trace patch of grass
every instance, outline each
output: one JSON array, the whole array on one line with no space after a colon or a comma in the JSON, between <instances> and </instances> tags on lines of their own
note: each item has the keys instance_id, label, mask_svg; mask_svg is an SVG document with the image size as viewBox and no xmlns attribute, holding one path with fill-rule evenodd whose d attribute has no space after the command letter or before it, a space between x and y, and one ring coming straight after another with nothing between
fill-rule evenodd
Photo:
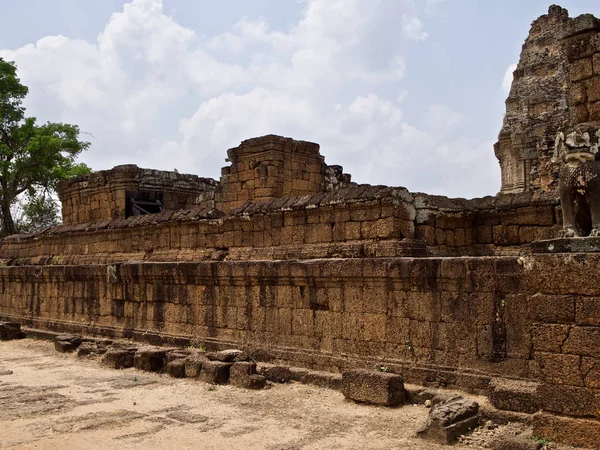
<instances>
[{"instance_id":1,"label":"patch of grass","mask_svg":"<svg viewBox=\"0 0 600 450\"><path fill-rule=\"evenodd\" d=\"M530 439L537 444L543 449L544 449L548 448L548 444L554 440L551 438L536 436L531 436Z\"/></svg>"}]
</instances>

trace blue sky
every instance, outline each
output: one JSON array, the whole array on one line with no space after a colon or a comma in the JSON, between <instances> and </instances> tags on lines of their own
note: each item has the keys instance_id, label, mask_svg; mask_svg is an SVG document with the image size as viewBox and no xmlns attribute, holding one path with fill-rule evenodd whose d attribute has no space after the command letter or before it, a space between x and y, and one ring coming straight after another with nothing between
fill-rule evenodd
<instances>
[{"instance_id":1,"label":"blue sky","mask_svg":"<svg viewBox=\"0 0 600 450\"><path fill-rule=\"evenodd\" d=\"M44 120L78 123L93 145L81 159L97 170L127 163L218 178L228 148L247 138L270 133L319 142L327 163L343 165L356 182L404 186L411 190L451 196L475 197L497 193L501 175L492 148L501 125L507 91L503 81L508 68L516 62L531 21L548 10L549 4L541 1L411 0L166 0L89 0L2 0L3 24L0 30L0 56L17 62L22 81L29 86L28 113ZM572 17L586 12L600 17L600 4L595 0L562 1Z\"/></svg>"}]
</instances>

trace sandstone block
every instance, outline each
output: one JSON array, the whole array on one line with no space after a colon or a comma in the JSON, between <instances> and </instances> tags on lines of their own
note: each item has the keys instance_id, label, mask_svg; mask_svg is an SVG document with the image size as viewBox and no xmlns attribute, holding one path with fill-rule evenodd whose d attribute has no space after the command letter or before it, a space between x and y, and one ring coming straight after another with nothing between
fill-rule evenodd
<instances>
[{"instance_id":1,"label":"sandstone block","mask_svg":"<svg viewBox=\"0 0 600 450\"><path fill-rule=\"evenodd\" d=\"M491 381L489 387L489 393L488 397L491 403L498 409L505 410L528 413L534 413L539 410L536 399L536 391L538 384L534 383L516 380L502 379L497 378Z\"/></svg>"},{"instance_id":2,"label":"sandstone block","mask_svg":"<svg viewBox=\"0 0 600 450\"><path fill-rule=\"evenodd\" d=\"M593 68L594 74L599 75L600 75L600 53L596 53L593 57Z\"/></svg>"},{"instance_id":3,"label":"sandstone block","mask_svg":"<svg viewBox=\"0 0 600 450\"><path fill-rule=\"evenodd\" d=\"M402 376L395 374L381 372L361 370L346 371L342 375L342 392L344 396L355 401L365 403L388 406L396 406L402 403L406 397L406 393Z\"/></svg>"},{"instance_id":4,"label":"sandstone block","mask_svg":"<svg viewBox=\"0 0 600 450\"><path fill-rule=\"evenodd\" d=\"M514 436L505 436L507 435L495 438L490 442L490 448L493 450L539 450L542 448L540 444L531 439L531 436L522 435Z\"/></svg>"},{"instance_id":5,"label":"sandstone block","mask_svg":"<svg viewBox=\"0 0 600 450\"><path fill-rule=\"evenodd\" d=\"M600 358L600 327L576 327L571 329L569 334L563 346L563 352L568 353L593 357Z\"/></svg>"},{"instance_id":6,"label":"sandstone block","mask_svg":"<svg viewBox=\"0 0 600 450\"><path fill-rule=\"evenodd\" d=\"M532 331L531 329L533 347L535 352L549 352L560 353L563 345L569 333L569 325L541 324L537 324L532 326Z\"/></svg>"},{"instance_id":7,"label":"sandstone block","mask_svg":"<svg viewBox=\"0 0 600 450\"><path fill-rule=\"evenodd\" d=\"M572 85L569 90L568 94L568 98L569 106L573 106L578 105L585 103L587 99L587 95L585 82L580 82Z\"/></svg>"},{"instance_id":8,"label":"sandstone block","mask_svg":"<svg viewBox=\"0 0 600 450\"><path fill-rule=\"evenodd\" d=\"M232 349L229 349L216 352L210 352L206 354L207 358L212 361L231 362L235 362L248 361L249 357L246 353L240 350Z\"/></svg>"},{"instance_id":9,"label":"sandstone block","mask_svg":"<svg viewBox=\"0 0 600 450\"><path fill-rule=\"evenodd\" d=\"M571 121L575 124L586 122L590 116L587 106L584 104L580 104L570 108Z\"/></svg>"},{"instance_id":10,"label":"sandstone block","mask_svg":"<svg viewBox=\"0 0 600 450\"><path fill-rule=\"evenodd\" d=\"M119 349L113 349L107 351L104 355L102 359L102 364L108 367L116 369L120 369L133 367L135 350Z\"/></svg>"},{"instance_id":11,"label":"sandstone block","mask_svg":"<svg viewBox=\"0 0 600 450\"><path fill-rule=\"evenodd\" d=\"M450 444L456 441L462 435L467 433L476 428L479 422L479 405L475 402L461 397L457 397L438 404L431 409L429 417L426 423L417 433L421 438L435 441L445 444Z\"/></svg>"},{"instance_id":12,"label":"sandstone block","mask_svg":"<svg viewBox=\"0 0 600 450\"><path fill-rule=\"evenodd\" d=\"M54 342L55 350L62 353L71 352L75 351L79 347L83 341L82 336L72 335L57 335Z\"/></svg>"},{"instance_id":13,"label":"sandstone block","mask_svg":"<svg viewBox=\"0 0 600 450\"><path fill-rule=\"evenodd\" d=\"M600 326L600 297L582 297L577 300L576 305L576 323L579 325L583 325Z\"/></svg>"},{"instance_id":14,"label":"sandstone block","mask_svg":"<svg viewBox=\"0 0 600 450\"><path fill-rule=\"evenodd\" d=\"M146 371L157 372L161 371L164 367L167 350L158 348L140 348L135 354L134 363L134 367L140 370Z\"/></svg>"},{"instance_id":15,"label":"sandstone block","mask_svg":"<svg viewBox=\"0 0 600 450\"><path fill-rule=\"evenodd\" d=\"M105 340L101 340L99 341L94 341L84 342L78 347L77 352L77 356L81 357L91 355L102 355L106 353L110 347L113 341Z\"/></svg>"},{"instance_id":16,"label":"sandstone block","mask_svg":"<svg viewBox=\"0 0 600 450\"><path fill-rule=\"evenodd\" d=\"M552 323L562 323L569 324L574 322L575 316L575 296L557 296L536 294L528 298L528 305L532 320L535 322Z\"/></svg>"},{"instance_id":17,"label":"sandstone block","mask_svg":"<svg viewBox=\"0 0 600 450\"><path fill-rule=\"evenodd\" d=\"M258 373L266 378L266 380L277 383L289 383L293 375L288 367L272 365L264 365L259 368Z\"/></svg>"},{"instance_id":18,"label":"sandstone block","mask_svg":"<svg viewBox=\"0 0 600 450\"><path fill-rule=\"evenodd\" d=\"M16 322L0 322L0 341L10 340L17 339L21 339L25 337L25 333L22 332L20 323Z\"/></svg>"},{"instance_id":19,"label":"sandstone block","mask_svg":"<svg viewBox=\"0 0 600 450\"><path fill-rule=\"evenodd\" d=\"M226 384L229 379L230 368L233 364L219 361L215 361L209 360L202 365L202 369L199 376L199 380L212 384Z\"/></svg>"},{"instance_id":20,"label":"sandstone block","mask_svg":"<svg viewBox=\"0 0 600 450\"><path fill-rule=\"evenodd\" d=\"M196 378L200 375L203 364L209 359L205 355L195 354L187 357L185 361L185 376L188 378Z\"/></svg>"},{"instance_id":21,"label":"sandstone block","mask_svg":"<svg viewBox=\"0 0 600 450\"><path fill-rule=\"evenodd\" d=\"M600 121L600 100L599 102L593 103L589 105L589 120L594 121Z\"/></svg>"},{"instance_id":22,"label":"sandstone block","mask_svg":"<svg viewBox=\"0 0 600 450\"><path fill-rule=\"evenodd\" d=\"M186 368L186 361L183 359L177 359L167 363L165 367L165 372L172 377L177 378L184 378L186 375L185 366Z\"/></svg>"},{"instance_id":23,"label":"sandstone block","mask_svg":"<svg viewBox=\"0 0 600 450\"><path fill-rule=\"evenodd\" d=\"M596 76L587 81L587 97L589 102L591 103L595 102L600 101L600 76Z\"/></svg>"},{"instance_id":24,"label":"sandstone block","mask_svg":"<svg viewBox=\"0 0 600 450\"><path fill-rule=\"evenodd\" d=\"M543 383L537 389L536 396L538 405L546 411L566 415L584 417L600 417L600 391L587 388L550 384Z\"/></svg>"},{"instance_id":25,"label":"sandstone block","mask_svg":"<svg viewBox=\"0 0 600 450\"><path fill-rule=\"evenodd\" d=\"M570 69L570 81L574 82L590 78L593 74L593 67L591 58L585 58L573 62Z\"/></svg>"},{"instance_id":26,"label":"sandstone block","mask_svg":"<svg viewBox=\"0 0 600 450\"><path fill-rule=\"evenodd\" d=\"M256 364L253 362L236 362L230 367L229 383L234 386L247 389L260 389L264 388L266 381L265 377L256 373Z\"/></svg>"},{"instance_id":27,"label":"sandstone block","mask_svg":"<svg viewBox=\"0 0 600 450\"><path fill-rule=\"evenodd\" d=\"M539 368L539 378L544 381L552 384L576 386L584 386L583 375L580 369L580 357L576 355L548 353L535 352L535 359Z\"/></svg>"},{"instance_id":28,"label":"sandstone block","mask_svg":"<svg viewBox=\"0 0 600 450\"><path fill-rule=\"evenodd\" d=\"M545 437L550 437L556 441L570 445L592 448L597 448L600 438L600 421L587 418L573 418L561 416L557 416L543 412L540 412L534 415L533 422L533 435Z\"/></svg>"},{"instance_id":29,"label":"sandstone block","mask_svg":"<svg viewBox=\"0 0 600 450\"><path fill-rule=\"evenodd\" d=\"M180 359L184 359L190 356L190 352L186 350L178 349L174 350L167 353L165 360L166 363Z\"/></svg>"}]
</instances>

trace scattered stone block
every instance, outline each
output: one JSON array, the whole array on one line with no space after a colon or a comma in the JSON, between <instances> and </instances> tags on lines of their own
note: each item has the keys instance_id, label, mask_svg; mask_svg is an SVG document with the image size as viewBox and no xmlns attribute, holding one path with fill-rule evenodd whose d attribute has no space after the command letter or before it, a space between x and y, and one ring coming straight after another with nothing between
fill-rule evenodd
<instances>
[{"instance_id":1,"label":"scattered stone block","mask_svg":"<svg viewBox=\"0 0 600 450\"><path fill-rule=\"evenodd\" d=\"M493 450L539 450L543 448L542 445L533 440L532 440L530 436L519 435L517 436L503 436L493 439L490 443L490 448Z\"/></svg>"},{"instance_id":2,"label":"scattered stone block","mask_svg":"<svg viewBox=\"0 0 600 450\"><path fill-rule=\"evenodd\" d=\"M192 354L185 359L185 376L188 378L196 378L200 375L202 368L203 364L207 361L209 361L205 355L197 354Z\"/></svg>"},{"instance_id":3,"label":"scattered stone block","mask_svg":"<svg viewBox=\"0 0 600 450\"><path fill-rule=\"evenodd\" d=\"M290 367L291 379L294 381L302 383L304 382L304 378L308 375L309 370L304 368L298 367Z\"/></svg>"},{"instance_id":4,"label":"scattered stone block","mask_svg":"<svg viewBox=\"0 0 600 450\"><path fill-rule=\"evenodd\" d=\"M266 381L265 377L256 373L256 363L252 362L236 362L230 367L229 383L234 386L247 389L262 389L265 387Z\"/></svg>"},{"instance_id":5,"label":"scattered stone block","mask_svg":"<svg viewBox=\"0 0 600 450\"><path fill-rule=\"evenodd\" d=\"M396 374L363 370L353 370L342 373L342 392L345 397L358 402L387 406L396 406L401 404L405 400L406 394L403 377Z\"/></svg>"},{"instance_id":6,"label":"scattered stone block","mask_svg":"<svg viewBox=\"0 0 600 450\"><path fill-rule=\"evenodd\" d=\"M208 359L213 361L228 362L226 363L236 362L249 361L250 359L248 355L244 352L240 350L229 349L216 352L210 352L206 354Z\"/></svg>"},{"instance_id":7,"label":"scattered stone block","mask_svg":"<svg viewBox=\"0 0 600 450\"><path fill-rule=\"evenodd\" d=\"M25 333L21 331L21 327L20 323L16 322L0 322L0 340L2 341L18 339L21 339L26 337Z\"/></svg>"},{"instance_id":8,"label":"scattered stone block","mask_svg":"<svg viewBox=\"0 0 600 450\"><path fill-rule=\"evenodd\" d=\"M445 444L450 444L456 441L458 437L471 431L478 426L480 418L479 415L479 404L473 401L460 397L456 397L452 399L438 404L431 408L429 417L426 423L417 433L421 438L430 440Z\"/></svg>"},{"instance_id":9,"label":"scattered stone block","mask_svg":"<svg viewBox=\"0 0 600 450\"><path fill-rule=\"evenodd\" d=\"M168 363L175 360L180 359L184 359L190 356L190 352L182 349L176 349L178 350L169 351L166 356L165 362Z\"/></svg>"},{"instance_id":10,"label":"scattered stone block","mask_svg":"<svg viewBox=\"0 0 600 450\"><path fill-rule=\"evenodd\" d=\"M83 341L82 337L77 335L72 335L65 334L56 336L54 343L56 351L63 353L76 351L75 350L79 347Z\"/></svg>"},{"instance_id":11,"label":"scattered stone block","mask_svg":"<svg viewBox=\"0 0 600 450\"><path fill-rule=\"evenodd\" d=\"M133 367L134 361L135 349L109 349L104 355L102 359L102 364L108 367L116 369L120 369Z\"/></svg>"},{"instance_id":12,"label":"scattered stone block","mask_svg":"<svg viewBox=\"0 0 600 450\"><path fill-rule=\"evenodd\" d=\"M184 378L186 375L185 370L185 366L186 360L181 358L168 362L165 367L165 372L172 377L177 378Z\"/></svg>"},{"instance_id":13,"label":"scattered stone block","mask_svg":"<svg viewBox=\"0 0 600 450\"><path fill-rule=\"evenodd\" d=\"M164 368L167 351L166 349L148 347L137 349L134 359L134 367L140 370L152 372L159 372Z\"/></svg>"},{"instance_id":14,"label":"scattered stone block","mask_svg":"<svg viewBox=\"0 0 600 450\"><path fill-rule=\"evenodd\" d=\"M517 380L499 379L500 378L491 380L489 387L489 393L488 397L493 406L499 409L533 414L540 409L537 401L536 394L538 383Z\"/></svg>"},{"instance_id":15,"label":"scattered stone block","mask_svg":"<svg viewBox=\"0 0 600 450\"><path fill-rule=\"evenodd\" d=\"M229 363L218 361L212 361L210 360L203 363L199 378L202 381L213 384L227 384L229 379L230 369L233 363Z\"/></svg>"},{"instance_id":16,"label":"scattered stone block","mask_svg":"<svg viewBox=\"0 0 600 450\"><path fill-rule=\"evenodd\" d=\"M98 355L102 355L106 353L113 341L107 340L100 340L98 341L85 341L81 343L77 349L77 356L81 357Z\"/></svg>"},{"instance_id":17,"label":"scattered stone block","mask_svg":"<svg viewBox=\"0 0 600 450\"><path fill-rule=\"evenodd\" d=\"M341 390L342 384L343 379L341 374L332 373L316 371L307 371L302 379L302 383L309 384L320 387L336 390Z\"/></svg>"},{"instance_id":18,"label":"scattered stone block","mask_svg":"<svg viewBox=\"0 0 600 450\"><path fill-rule=\"evenodd\" d=\"M263 376L267 380L276 383L287 383L291 381L292 375L289 367L280 366L274 365L261 365L258 371L259 374Z\"/></svg>"}]
</instances>

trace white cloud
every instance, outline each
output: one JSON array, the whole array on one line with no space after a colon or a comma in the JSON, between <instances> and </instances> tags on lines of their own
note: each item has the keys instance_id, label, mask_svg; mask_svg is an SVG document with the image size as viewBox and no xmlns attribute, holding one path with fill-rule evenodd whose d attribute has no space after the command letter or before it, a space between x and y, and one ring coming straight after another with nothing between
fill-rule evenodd
<instances>
[{"instance_id":1,"label":"white cloud","mask_svg":"<svg viewBox=\"0 0 600 450\"><path fill-rule=\"evenodd\" d=\"M399 106L409 93L402 83L406 70L405 49L427 38L424 24L416 14L414 0L307 0L298 22L283 30L273 29L267 21L241 18L234 27L221 34L201 39L201 34L186 28L164 13L161 0L133 0L112 16L94 44L52 35L16 50L1 50L0 55L17 62L21 78L32 88L26 106L41 119L77 123L92 135L92 148L82 159L97 170L123 163L196 173L203 176L218 176L228 148L247 138L272 133L319 142L329 164L343 164L358 182L407 186L411 189L453 195L485 195L497 189L498 170L490 144L455 137L464 117L444 105L430 105L420 127L408 123Z\"/></svg>"},{"instance_id":2,"label":"white cloud","mask_svg":"<svg viewBox=\"0 0 600 450\"><path fill-rule=\"evenodd\" d=\"M513 79L513 73L516 69L517 68L517 64L511 64L507 69L504 75L502 85L503 91L508 95L510 92Z\"/></svg>"}]
</instances>

